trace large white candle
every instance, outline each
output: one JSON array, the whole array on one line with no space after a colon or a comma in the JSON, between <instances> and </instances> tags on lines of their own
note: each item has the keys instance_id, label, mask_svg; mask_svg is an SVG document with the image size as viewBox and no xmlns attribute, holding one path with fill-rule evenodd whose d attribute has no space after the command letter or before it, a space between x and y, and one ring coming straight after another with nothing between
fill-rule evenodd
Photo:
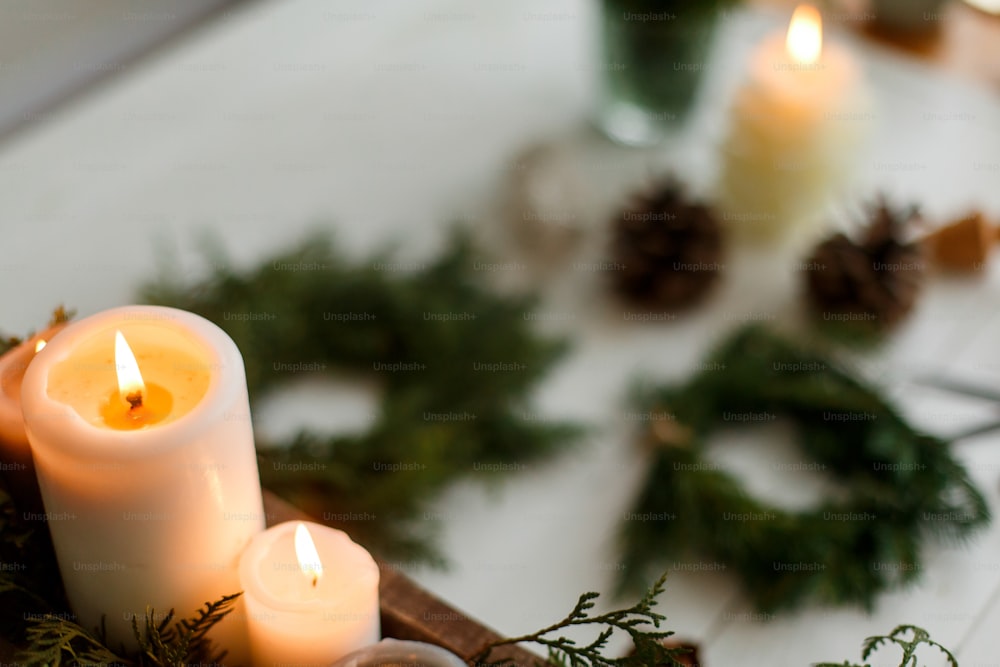
<instances>
[{"instance_id":1,"label":"large white candle","mask_svg":"<svg viewBox=\"0 0 1000 667\"><path fill-rule=\"evenodd\" d=\"M134 646L131 618L143 617L148 604L160 615L174 609L179 618L188 618L205 603L240 590L237 571L239 555L254 535L263 530L264 518L242 357L232 340L217 325L190 313L163 307L137 306L109 310L71 324L36 356L23 378L22 409L53 541L68 599L82 626L99 627L103 615L111 645ZM243 619L234 616L223 621L214 636L238 655L244 641ZM138 375L121 343L123 338L134 354Z\"/></svg>"},{"instance_id":2,"label":"large white candle","mask_svg":"<svg viewBox=\"0 0 1000 667\"><path fill-rule=\"evenodd\" d=\"M0 357L0 467L16 500L24 518L30 520L40 516L42 508L32 459L21 408L21 388L25 371L38 352L66 325L60 322L29 338Z\"/></svg>"},{"instance_id":3,"label":"large white candle","mask_svg":"<svg viewBox=\"0 0 1000 667\"><path fill-rule=\"evenodd\" d=\"M253 667L297 666L326 666L349 653L378 641L380 633L378 590L379 580L378 567L370 555L341 531L317 524L295 521L280 524L255 537L241 558L240 575L246 607L251 657Z\"/></svg>"},{"instance_id":4,"label":"large white candle","mask_svg":"<svg viewBox=\"0 0 1000 667\"><path fill-rule=\"evenodd\" d=\"M814 236L832 197L847 184L862 139L868 132L872 117L858 67L848 52L837 45L823 43L821 16L815 8L804 4L795 11L787 32L769 36L752 55L747 83L736 93L729 134L723 146L719 196L724 218L734 230L759 238L773 238L787 232L800 237Z\"/></svg>"}]
</instances>

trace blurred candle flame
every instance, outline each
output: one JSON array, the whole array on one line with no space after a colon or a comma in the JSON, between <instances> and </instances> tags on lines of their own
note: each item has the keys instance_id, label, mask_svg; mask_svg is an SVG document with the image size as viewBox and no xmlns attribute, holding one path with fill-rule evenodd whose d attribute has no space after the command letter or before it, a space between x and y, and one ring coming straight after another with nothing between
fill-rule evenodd
<instances>
[{"instance_id":1,"label":"blurred candle flame","mask_svg":"<svg viewBox=\"0 0 1000 667\"><path fill-rule=\"evenodd\" d=\"M798 6L793 14L789 26L786 39L786 48L790 56L796 63L804 65L811 65L818 62L822 49L822 20L819 10L808 4Z\"/></svg>"}]
</instances>

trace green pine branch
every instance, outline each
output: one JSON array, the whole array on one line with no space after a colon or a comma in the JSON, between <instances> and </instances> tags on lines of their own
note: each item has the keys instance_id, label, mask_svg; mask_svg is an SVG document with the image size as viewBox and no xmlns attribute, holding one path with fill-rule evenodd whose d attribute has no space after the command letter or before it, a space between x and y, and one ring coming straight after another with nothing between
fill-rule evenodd
<instances>
[{"instance_id":1,"label":"green pine branch","mask_svg":"<svg viewBox=\"0 0 1000 667\"><path fill-rule=\"evenodd\" d=\"M862 660L866 661L882 647L892 645L899 647L902 652L902 656L899 667L918 667L917 650L922 646L927 646L937 650L943 654L951 667L959 667L957 660L949 650L937 642L931 639L927 631L919 627L911 625L899 625L888 635L884 635L868 637L863 643ZM872 667L866 662L862 665L846 662L840 663L816 663L813 667Z\"/></svg>"},{"instance_id":2,"label":"green pine branch","mask_svg":"<svg viewBox=\"0 0 1000 667\"><path fill-rule=\"evenodd\" d=\"M142 665L153 667L180 667L192 663L222 664L227 651L216 651L206 634L231 612L241 593L224 596L215 602L205 604L194 618L173 622L174 614L173 609L157 624L153 610L148 608L142 630L136 618L132 619L133 631L139 643Z\"/></svg>"},{"instance_id":3,"label":"green pine branch","mask_svg":"<svg viewBox=\"0 0 1000 667\"><path fill-rule=\"evenodd\" d=\"M91 632L72 621L62 617L53 615L47 615L42 619L34 622L28 627L26 637L28 644L18 655L17 662L28 667L58 667L63 664L132 665L133 663L107 648L104 641Z\"/></svg>"},{"instance_id":4,"label":"green pine branch","mask_svg":"<svg viewBox=\"0 0 1000 667\"><path fill-rule=\"evenodd\" d=\"M489 655L498 647L523 643L534 643L548 650L550 665L572 667L626 667L679 666L684 665L676 658L688 650L681 648L668 648L661 642L674 633L658 630L666 617L654 610L659 596L664 590L666 578L665 572L633 606L594 616L590 615L600 594L596 592L588 592L581 595L576 604L565 618L536 632L493 642L477 654L471 662L481 667L501 667L510 661L489 662ZM608 658L603 655L609 641L616 631L627 633L634 644L634 653L624 658ZM578 627L600 628L597 635L588 643L582 645L560 633L568 629Z\"/></svg>"},{"instance_id":5,"label":"green pine branch","mask_svg":"<svg viewBox=\"0 0 1000 667\"><path fill-rule=\"evenodd\" d=\"M134 617L131 625L140 649L134 655L121 655L108 647L103 632L92 632L63 616L48 614L30 624L26 632L27 644L20 652L16 661L26 667L58 667L62 664L134 667L183 667L190 664L222 664L227 652L216 648L206 634L230 613L241 593L236 593L204 605L193 618L174 621L174 610L170 611L160 622L155 622L156 614L148 607L142 624Z\"/></svg>"}]
</instances>

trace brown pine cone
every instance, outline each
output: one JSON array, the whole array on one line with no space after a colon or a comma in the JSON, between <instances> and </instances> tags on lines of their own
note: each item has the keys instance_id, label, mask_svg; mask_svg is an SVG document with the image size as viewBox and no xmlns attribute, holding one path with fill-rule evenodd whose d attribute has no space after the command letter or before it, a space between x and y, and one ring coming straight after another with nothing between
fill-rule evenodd
<instances>
[{"instance_id":1,"label":"brown pine cone","mask_svg":"<svg viewBox=\"0 0 1000 667\"><path fill-rule=\"evenodd\" d=\"M899 236L903 227L916 217L915 209L904 212L893 211L883 200L873 209L870 224L859 243L840 232L818 245L805 264L806 291L812 308L822 319L869 331L882 331L892 328L905 318L913 308L923 283L924 262L921 245L902 241Z\"/></svg>"},{"instance_id":2,"label":"brown pine cone","mask_svg":"<svg viewBox=\"0 0 1000 667\"><path fill-rule=\"evenodd\" d=\"M670 179L648 194L636 196L614 221L612 251L619 270L615 272L615 288L622 294L648 307L674 309L693 305L706 295L710 287L717 281L722 265L723 243L722 228L712 210L704 204L688 201L678 183Z\"/></svg>"}]
</instances>

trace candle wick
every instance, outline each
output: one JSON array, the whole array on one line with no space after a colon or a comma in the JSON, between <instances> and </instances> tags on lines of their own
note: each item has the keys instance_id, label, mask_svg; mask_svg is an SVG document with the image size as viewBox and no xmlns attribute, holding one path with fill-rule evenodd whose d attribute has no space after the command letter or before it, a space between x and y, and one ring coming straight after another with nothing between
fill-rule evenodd
<instances>
[{"instance_id":1,"label":"candle wick","mask_svg":"<svg viewBox=\"0 0 1000 667\"><path fill-rule=\"evenodd\" d=\"M129 393L125 397L126 401L130 404L130 411L137 409L142 407L143 402L142 393L138 391Z\"/></svg>"},{"instance_id":2,"label":"candle wick","mask_svg":"<svg viewBox=\"0 0 1000 667\"><path fill-rule=\"evenodd\" d=\"M316 589L318 582L318 576L314 574L312 580L312 587Z\"/></svg>"}]
</instances>

